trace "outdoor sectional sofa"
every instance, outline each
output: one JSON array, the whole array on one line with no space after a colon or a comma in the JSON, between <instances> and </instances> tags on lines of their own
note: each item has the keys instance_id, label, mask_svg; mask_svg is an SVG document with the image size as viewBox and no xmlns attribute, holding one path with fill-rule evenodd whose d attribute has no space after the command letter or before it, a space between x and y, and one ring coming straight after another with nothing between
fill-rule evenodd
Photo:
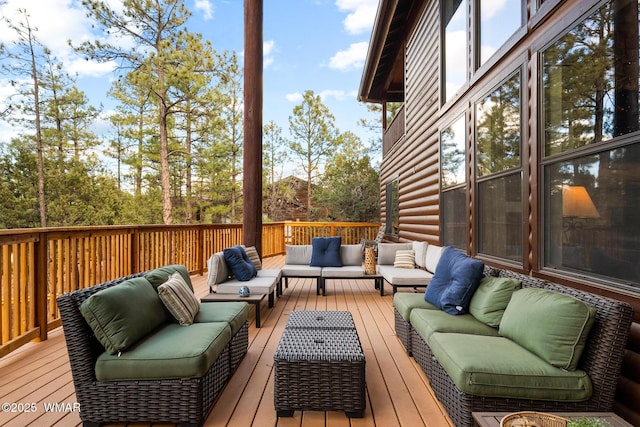
<instances>
[{"instance_id":1,"label":"outdoor sectional sofa","mask_svg":"<svg viewBox=\"0 0 640 427\"><path fill-rule=\"evenodd\" d=\"M255 247L246 247L242 245L237 245L214 254L207 260L208 274L207 282L211 292L215 292L221 294L238 294L240 288L244 286L248 287L251 295L258 295L267 294L269 307L273 307L275 300L274 294L280 295L281 291L281 280L282 274L280 269L262 269L262 264ZM250 263L255 267L255 275L250 273L242 274L242 272L235 274L239 270L234 271L234 265L228 261L234 249L240 250L240 254L246 256L243 262L237 259L236 260L238 267L241 268Z\"/></svg>"},{"instance_id":2,"label":"outdoor sectional sofa","mask_svg":"<svg viewBox=\"0 0 640 427\"><path fill-rule=\"evenodd\" d=\"M248 349L248 305L244 302L223 302L199 304L195 297L189 275L184 266L171 265L147 272L135 274L59 296L57 300L67 346L77 401L81 406L80 416L85 426L124 422L173 423L184 425L202 425L217 398Z\"/></svg>"},{"instance_id":3,"label":"outdoor sectional sofa","mask_svg":"<svg viewBox=\"0 0 640 427\"><path fill-rule=\"evenodd\" d=\"M286 245L285 265L280 269L285 282L285 288L288 287L288 278L312 278L316 280L316 293L326 295L326 280L331 279L355 279L365 277L365 272L362 266L362 248L360 244L342 245L340 237L330 237L326 238L313 238L311 245Z\"/></svg>"},{"instance_id":4,"label":"outdoor sectional sofa","mask_svg":"<svg viewBox=\"0 0 640 427\"><path fill-rule=\"evenodd\" d=\"M473 426L472 412L525 411L598 412L611 411L627 338L633 315L631 305L511 271L494 269L484 266L482 279L470 299L468 309L451 316L451 306L444 307L437 298L428 303L422 293L399 292L394 295L395 328L397 336L425 373L436 395L457 427ZM440 263L436 269L439 275Z\"/></svg>"},{"instance_id":5,"label":"outdoor sectional sofa","mask_svg":"<svg viewBox=\"0 0 640 427\"><path fill-rule=\"evenodd\" d=\"M426 287L432 279L442 251L442 247L440 246L423 242L414 241L405 243L382 243L378 244L378 254L376 270L379 275L392 286L394 295L399 287ZM413 251L414 262L400 266L396 261L396 255L398 251ZM380 296L384 295L384 287L380 287Z\"/></svg>"}]
</instances>

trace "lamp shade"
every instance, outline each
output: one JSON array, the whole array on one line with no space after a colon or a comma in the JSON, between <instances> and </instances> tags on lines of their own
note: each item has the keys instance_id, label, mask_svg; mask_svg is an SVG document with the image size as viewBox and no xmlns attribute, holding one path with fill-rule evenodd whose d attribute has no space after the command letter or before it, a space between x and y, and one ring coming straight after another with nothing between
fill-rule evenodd
<instances>
[{"instance_id":1,"label":"lamp shade","mask_svg":"<svg viewBox=\"0 0 640 427\"><path fill-rule=\"evenodd\" d=\"M562 186L562 207L563 217L592 218L600 218L600 215L586 189L584 186Z\"/></svg>"}]
</instances>

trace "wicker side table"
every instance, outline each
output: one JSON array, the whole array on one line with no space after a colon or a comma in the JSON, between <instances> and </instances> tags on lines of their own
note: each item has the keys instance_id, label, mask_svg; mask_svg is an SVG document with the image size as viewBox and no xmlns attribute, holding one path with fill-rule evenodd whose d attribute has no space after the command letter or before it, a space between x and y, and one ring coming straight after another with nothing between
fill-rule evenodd
<instances>
[{"instance_id":1,"label":"wicker side table","mask_svg":"<svg viewBox=\"0 0 640 427\"><path fill-rule=\"evenodd\" d=\"M275 370L274 401L278 417L292 416L295 410L345 411L347 416L361 418L366 405L365 394L365 357L356 329L320 329L287 327L284 331L274 357Z\"/></svg>"}]
</instances>

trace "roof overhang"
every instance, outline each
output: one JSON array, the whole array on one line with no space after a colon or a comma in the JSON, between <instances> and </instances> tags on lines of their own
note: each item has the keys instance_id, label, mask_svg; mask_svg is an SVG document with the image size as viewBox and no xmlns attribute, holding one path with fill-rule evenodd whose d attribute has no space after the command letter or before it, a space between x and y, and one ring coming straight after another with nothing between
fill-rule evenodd
<instances>
[{"instance_id":1,"label":"roof overhang","mask_svg":"<svg viewBox=\"0 0 640 427\"><path fill-rule=\"evenodd\" d=\"M404 98L404 47L406 38L419 16L419 12L425 2L424 0L380 0L370 42L358 96L359 101L364 102L382 103L387 102L402 102Z\"/></svg>"}]
</instances>

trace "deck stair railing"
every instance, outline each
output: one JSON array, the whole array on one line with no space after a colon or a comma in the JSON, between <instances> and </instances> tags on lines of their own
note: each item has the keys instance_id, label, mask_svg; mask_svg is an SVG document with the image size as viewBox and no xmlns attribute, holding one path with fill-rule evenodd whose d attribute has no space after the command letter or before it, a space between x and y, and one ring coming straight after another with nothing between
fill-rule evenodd
<instances>
[{"instance_id":1,"label":"deck stair railing","mask_svg":"<svg viewBox=\"0 0 640 427\"><path fill-rule=\"evenodd\" d=\"M0 265L0 358L34 339L45 340L49 331L61 325L55 299L61 294L120 277L168 264L183 264L194 274L205 274L208 256L229 246L243 243L242 224L199 224L195 225L156 225L73 227L0 230L0 251L2 258ZM262 224L262 256L267 257L285 253L285 244L309 244L312 237L341 235L344 243L359 243L362 238L373 238L380 224L370 223L340 223L278 222Z\"/></svg>"}]
</instances>

